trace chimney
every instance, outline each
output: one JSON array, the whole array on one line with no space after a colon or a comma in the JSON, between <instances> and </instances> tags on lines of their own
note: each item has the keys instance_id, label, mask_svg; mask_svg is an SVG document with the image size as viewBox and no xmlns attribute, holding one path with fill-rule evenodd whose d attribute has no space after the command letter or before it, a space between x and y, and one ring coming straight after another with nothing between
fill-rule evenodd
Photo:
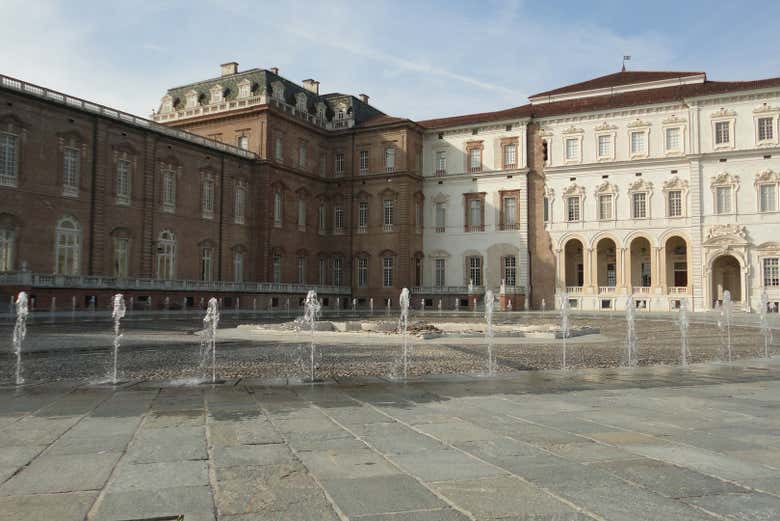
<instances>
[{"instance_id":1,"label":"chimney","mask_svg":"<svg viewBox=\"0 0 780 521\"><path fill-rule=\"evenodd\" d=\"M308 79L301 81L305 89L319 96L319 84L320 82L313 79Z\"/></svg>"},{"instance_id":2,"label":"chimney","mask_svg":"<svg viewBox=\"0 0 780 521\"><path fill-rule=\"evenodd\" d=\"M369 96L365 94L359 94L358 96L361 101L366 104L368 104Z\"/></svg>"},{"instance_id":3,"label":"chimney","mask_svg":"<svg viewBox=\"0 0 780 521\"><path fill-rule=\"evenodd\" d=\"M221 64L221 76L225 76L235 74L238 72L238 62L229 62L227 63Z\"/></svg>"},{"instance_id":4,"label":"chimney","mask_svg":"<svg viewBox=\"0 0 780 521\"><path fill-rule=\"evenodd\" d=\"M278 75L279 73L279 69L277 67L273 67L269 69L273 74Z\"/></svg>"}]
</instances>

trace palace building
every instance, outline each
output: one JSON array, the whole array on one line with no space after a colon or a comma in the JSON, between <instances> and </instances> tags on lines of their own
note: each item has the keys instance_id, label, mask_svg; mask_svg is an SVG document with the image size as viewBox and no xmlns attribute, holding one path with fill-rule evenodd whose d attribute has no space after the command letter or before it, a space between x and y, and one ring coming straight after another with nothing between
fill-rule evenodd
<instances>
[{"instance_id":1,"label":"palace building","mask_svg":"<svg viewBox=\"0 0 780 521\"><path fill-rule=\"evenodd\" d=\"M267 309L298 302L308 289L316 289L329 307L396 305L400 289L411 288L414 307L453 309L473 305L487 289L500 290L503 309L552 309L556 294L566 292L571 306L585 310L621 310L630 294L640 310L672 311L688 298L694 311L710 309L728 289L743 310L755 310L765 288L773 301L780 301L780 210L777 199L780 188L780 78L740 82L709 81L702 72L624 71L530 96L529 103L500 111L417 121L385 114L364 94L321 93L317 80L289 81L276 68L239 71L237 62L223 64L217 77L169 89L150 120L0 75L0 294L4 300L23 288L33 295L37 308L106 307L114 291L132 296L136 306L181 308L199 305L200 300L218 293L226 307Z\"/></svg>"}]
</instances>

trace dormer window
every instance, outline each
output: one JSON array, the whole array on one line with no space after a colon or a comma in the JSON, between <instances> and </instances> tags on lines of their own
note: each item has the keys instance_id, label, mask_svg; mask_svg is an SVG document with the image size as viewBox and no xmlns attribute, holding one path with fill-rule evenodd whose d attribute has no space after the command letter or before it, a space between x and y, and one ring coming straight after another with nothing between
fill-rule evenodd
<instances>
[{"instance_id":1,"label":"dormer window","mask_svg":"<svg viewBox=\"0 0 780 521\"><path fill-rule=\"evenodd\" d=\"M284 101L284 87L283 83L279 81L272 82L272 95L274 99L280 101Z\"/></svg>"},{"instance_id":2,"label":"dormer window","mask_svg":"<svg viewBox=\"0 0 780 521\"><path fill-rule=\"evenodd\" d=\"M224 91L221 85L216 85L210 88L210 103L213 104L220 103L223 101L223 97Z\"/></svg>"},{"instance_id":3,"label":"dormer window","mask_svg":"<svg viewBox=\"0 0 780 521\"><path fill-rule=\"evenodd\" d=\"M190 109L197 107L199 103L198 100L198 94L196 90L192 90L186 93L186 108Z\"/></svg>"},{"instance_id":4,"label":"dormer window","mask_svg":"<svg viewBox=\"0 0 780 521\"><path fill-rule=\"evenodd\" d=\"M251 82L246 79L238 83L238 98L246 98L250 97L251 93Z\"/></svg>"},{"instance_id":5,"label":"dormer window","mask_svg":"<svg viewBox=\"0 0 780 521\"><path fill-rule=\"evenodd\" d=\"M162 98L161 108L161 112L165 113L170 112L173 110L173 98L169 95L167 95Z\"/></svg>"},{"instance_id":6,"label":"dormer window","mask_svg":"<svg viewBox=\"0 0 780 521\"><path fill-rule=\"evenodd\" d=\"M325 119L326 115L326 110L327 108L325 104L321 102L320 102L316 105L317 116L321 119Z\"/></svg>"},{"instance_id":7,"label":"dormer window","mask_svg":"<svg viewBox=\"0 0 780 521\"><path fill-rule=\"evenodd\" d=\"M307 105L307 96L303 93L298 93L296 96L296 109L301 112L308 112Z\"/></svg>"}]
</instances>

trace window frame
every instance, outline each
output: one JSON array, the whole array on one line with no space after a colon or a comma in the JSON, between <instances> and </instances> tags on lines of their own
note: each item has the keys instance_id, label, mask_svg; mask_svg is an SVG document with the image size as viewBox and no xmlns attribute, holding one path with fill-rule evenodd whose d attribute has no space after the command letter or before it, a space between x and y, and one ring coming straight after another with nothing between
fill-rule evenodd
<instances>
[{"instance_id":1,"label":"window frame","mask_svg":"<svg viewBox=\"0 0 780 521\"><path fill-rule=\"evenodd\" d=\"M650 125L639 122L629 126L628 131L628 141L627 145L629 158L633 160L649 158L650 148ZM642 135L643 145L642 150L634 150L633 146L634 142L633 135Z\"/></svg>"},{"instance_id":2,"label":"window frame","mask_svg":"<svg viewBox=\"0 0 780 521\"><path fill-rule=\"evenodd\" d=\"M753 111L754 129L754 135L755 143L757 147L773 146L778 144L778 130L779 132L778 123L780 119L780 108L773 107L765 103ZM761 120L769 118L772 137L761 139Z\"/></svg>"},{"instance_id":3,"label":"window frame","mask_svg":"<svg viewBox=\"0 0 780 521\"><path fill-rule=\"evenodd\" d=\"M62 196L76 198L79 196L80 188L82 161L82 155L78 145L74 144L72 145L64 146L62 152Z\"/></svg>"},{"instance_id":4,"label":"window frame","mask_svg":"<svg viewBox=\"0 0 780 521\"><path fill-rule=\"evenodd\" d=\"M770 255L761 257L761 282L763 288L780 288L780 258ZM770 270L773 269L775 273L773 277L774 280L770 280L771 284L767 284L767 261L773 261L774 266L769 266Z\"/></svg>"},{"instance_id":5,"label":"window frame","mask_svg":"<svg viewBox=\"0 0 780 521\"><path fill-rule=\"evenodd\" d=\"M0 133L0 146L4 151L3 157L5 158L3 162L0 166L3 170L0 174L0 186L14 188L18 187L19 182L21 138L18 133L3 129ZM8 149L12 150L8 154Z\"/></svg>"},{"instance_id":6,"label":"window frame","mask_svg":"<svg viewBox=\"0 0 780 521\"><path fill-rule=\"evenodd\" d=\"M685 154L685 132L686 126L681 123L676 123L674 124L667 124L663 126L662 132L664 156L677 156ZM675 130L678 132L678 144L677 148L670 148L669 139L669 132Z\"/></svg>"},{"instance_id":7,"label":"window frame","mask_svg":"<svg viewBox=\"0 0 780 521\"><path fill-rule=\"evenodd\" d=\"M736 119L736 112L722 108L711 116L711 121L712 143L713 150L733 150L736 145L735 125ZM719 138L719 128L725 128L728 135L728 141L718 142Z\"/></svg>"},{"instance_id":8,"label":"window frame","mask_svg":"<svg viewBox=\"0 0 780 521\"><path fill-rule=\"evenodd\" d=\"M383 288L392 288L394 280L394 256L390 255L384 255L382 259Z\"/></svg>"},{"instance_id":9,"label":"window frame","mask_svg":"<svg viewBox=\"0 0 780 521\"><path fill-rule=\"evenodd\" d=\"M359 256L356 263L357 279L357 288L368 288L368 257L364 256Z\"/></svg>"}]
</instances>

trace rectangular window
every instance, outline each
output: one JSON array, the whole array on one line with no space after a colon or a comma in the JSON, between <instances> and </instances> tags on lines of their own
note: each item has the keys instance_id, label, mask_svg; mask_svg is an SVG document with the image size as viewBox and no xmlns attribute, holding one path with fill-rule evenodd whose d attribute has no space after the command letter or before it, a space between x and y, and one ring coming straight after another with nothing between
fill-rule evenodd
<instances>
[{"instance_id":1,"label":"rectangular window","mask_svg":"<svg viewBox=\"0 0 780 521\"><path fill-rule=\"evenodd\" d=\"M730 122L727 121L715 122L715 141L716 145L726 144L730 144Z\"/></svg>"},{"instance_id":2,"label":"rectangular window","mask_svg":"<svg viewBox=\"0 0 780 521\"><path fill-rule=\"evenodd\" d=\"M436 151L436 163L435 170L437 176L442 176L446 174L447 164L446 155L446 151Z\"/></svg>"},{"instance_id":3,"label":"rectangular window","mask_svg":"<svg viewBox=\"0 0 780 521\"><path fill-rule=\"evenodd\" d=\"M297 256L296 263L297 261L297 282L300 284L306 284L306 260L305 256Z\"/></svg>"},{"instance_id":4,"label":"rectangular window","mask_svg":"<svg viewBox=\"0 0 780 521\"><path fill-rule=\"evenodd\" d=\"M479 148L473 148L469 150L469 171L473 173L481 171L482 163L482 150Z\"/></svg>"},{"instance_id":5,"label":"rectangular window","mask_svg":"<svg viewBox=\"0 0 780 521\"><path fill-rule=\"evenodd\" d=\"M681 129L677 127L665 129L665 151L670 152L681 151L681 141L680 137Z\"/></svg>"},{"instance_id":6,"label":"rectangular window","mask_svg":"<svg viewBox=\"0 0 780 521\"><path fill-rule=\"evenodd\" d=\"M415 270L414 285L418 287L423 286L423 259L418 256L415 260Z\"/></svg>"},{"instance_id":7,"label":"rectangular window","mask_svg":"<svg viewBox=\"0 0 780 521\"><path fill-rule=\"evenodd\" d=\"M633 212L632 217L636 219L645 218L647 217L646 196L648 195L644 192L637 192L632 194L632 200Z\"/></svg>"},{"instance_id":8,"label":"rectangular window","mask_svg":"<svg viewBox=\"0 0 780 521\"><path fill-rule=\"evenodd\" d=\"M239 185L235 188L234 199L234 220L236 224L243 224L245 221L246 201L246 197L247 193L245 188Z\"/></svg>"},{"instance_id":9,"label":"rectangular window","mask_svg":"<svg viewBox=\"0 0 780 521\"><path fill-rule=\"evenodd\" d=\"M417 233L421 233L423 228L422 205L421 201L415 201L415 228Z\"/></svg>"},{"instance_id":10,"label":"rectangular window","mask_svg":"<svg viewBox=\"0 0 780 521\"><path fill-rule=\"evenodd\" d=\"M282 197L280 192L274 192L273 207L273 213L274 223L276 226L280 226L282 222Z\"/></svg>"},{"instance_id":11,"label":"rectangular window","mask_svg":"<svg viewBox=\"0 0 780 521\"><path fill-rule=\"evenodd\" d=\"M385 148L384 155L384 160L386 172L393 172L395 169L395 150L393 146L389 146Z\"/></svg>"},{"instance_id":12,"label":"rectangular window","mask_svg":"<svg viewBox=\"0 0 780 521\"><path fill-rule=\"evenodd\" d=\"M763 117L757 119L758 133L758 141L766 141L773 140L773 130L774 118L770 117Z\"/></svg>"},{"instance_id":13,"label":"rectangular window","mask_svg":"<svg viewBox=\"0 0 780 521\"><path fill-rule=\"evenodd\" d=\"M780 278L779 259L775 257L776 258L763 258L763 269L764 287L776 287L780 286Z\"/></svg>"},{"instance_id":14,"label":"rectangular window","mask_svg":"<svg viewBox=\"0 0 780 521\"><path fill-rule=\"evenodd\" d=\"M550 219L549 206L549 198L545 196L543 199L543 222L548 223Z\"/></svg>"},{"instance_id":15,"label":"rectangular window","mask_svg":"<svg viewBox=\"0 0 780 521\"><path fill-rule=\"evenodd\" d=\"M598 135L598 154L599 158L612 157L612 135Z\"/></svg>"},{"instance_id":16,"label":"rectangular window","mask_svg":"<svg viewBox=\"0 0 780 521\"><path fill-rule=\"evenodd\" d=\"M333 284L336 286L343 286L343 263L342 258L337 256L332 259L333 271Z\"/></svg>"},{"instance_id":17,"label":"rectangular window","mask_svg":"<svg viewBox=\"0 0 780 521\"><path fill-rule=\"evenodd\" d=\"M120 159L117 161L116 174L116 199L118 204L129 204L130 200L130 161L124 159Z\"/></svg>"},{"instance_id":18,"label":"rectangular window","mask_svg":"<svg viewBox=\"0 0 780 521\"><path fill-rule=\"evenodd\" d=\"M128 276L129 254L129 239L118 237L114 239L114 276L120 278L125 278Z\"/></svg>"},{"instance_id":19,"label":"rectangular window","mask_svg":"<svg viewBox=\"0 0 780 521\"><path fill-rule=\"evenodd\" d=\"M344 234L344 211L342 207L336 207L334 210L334 230L336 234Z\"/></svg>"},{"instance_id":20,"label":"rectangular window","mask_svg":"<svg viewBox=\"0 0 780 521\"><path fill-rule=\"evenodd\" d=\"M502 201L503 203L503 229L508 230L514 230L517 224L516 217L516 205L517 199L514 197L504 197Z\"/></svg>"},{"instance_id":21,"label":"rectangular window","mask_svg":"<svg viewBox=\"0 0 780 521\"><path fill-rule=\"evenodd\" d=\"M599 196L599 220L609 220L613 218L613 204L612 206L613 196L610 194L603 194Z\"/></svg>"},{"instance_id":22,"label":"rectangular window","mask_svg":"<svg viewBox=\"0 0 780 521\"><path fill-rule=\"evenodd\" d=\"M63 195L78 196L79 187L80 155L78 149L69 147L64 149L63 162Z\"/></svg>"},{"instance_id":23,"label":"rectangular window","mask_svg":"<svg viewBox=\"0 0 780 521\"><path fill-rule=\"evenodd\" d=\"M326 272L326 260L323 256L318 259L318 285L325 285L327 281Z\"/></svg>"},{"instance_id":24,"label":"rectangular window","mask_svg":"<svg viewBox=\"0 0 780 521\"><path fill-rule=\"evenodd\" d=\"M631 154L635 155L646 154L646 142L645 138L646 134L642 131L632 131L631 133L630 140Z\"/></svg>"},{"instance_id":25,"label":"rectangular window","mask_svg":"<svg viewBox=\"0 0 780 521\"><path fill-rule=\"evenodd\" d=\"M435 261L435 285L440 288L445 286L446 268L446 260L442 258L436 258Z\"/></svg>"},{"instance_id":26,"label":"rectangular window","mask_svg":"<svg viewBox=\"0 0 780 521\"><path fill-rule=\"evenodd\" d=\"M759 187L760 211L763 212L771 212L776 211L777 207L777 185L773 184L761 184Z\"/></svg>"},{"instance_id":27,"label":"rectangular window","mask_svg":"<svg viewBox=\"0 0 780 521\"><path fill-rule=\"evenodd\" d=\"M504 267L503 265L503 276L506 286L511 287L516 286L516 256L507 256L503 258Z\"/></svg>"},{"instance_id":28,"label":"rectangular window","mask_svg":"<svg viewBox=\"0 0 780 521\"><path fill-rule=\"evenodd\" d=\"M210 179L203 180L202 189L202 216L206 218L212 218L214 210L214 181Z\"/></svg>"},{"instance_id":29,"label":"rectangular window","mask_svg":"<svg viewBox=\"0 0 780 521\"><path fill-rule=\"evenodd\" d=\"M324 205L321 205L318 209L318 230L320 233L324 233L326 229L326 210Z\"/></svg>"},{"instance_id":30,"label":"rectangular window","mask_svg":"<svg viewBox=\"0 0 780 521\"><path fill-rule=\"evenodd\" d=\"M235 251L233 258L233 270L234 282L238 283L242 283L244 281L243 270L243 263L244 257L243 252Z\"/></svg>"},{"instance_id":31,"label":"rectangular window","mask_svg":"<svg viewBox=\"0 0 780 521\"><path fill-rule=\"evenodd\" d=\"M517 164L517 149L515 144L508 144L504 146L504 168L515 168Z\"/></svg>"},{"instance_id":32,"label":"rectangular window","mask_svg":"<svg viewBox=\"0 0 780 521\"><path fill-rule=\"evenodd\" d=\"M481 257L474 256L469 258L469 276L471 284L478 287L482 286L482 261Z\"/></svg>"},{"instance_id":33,"label":"rectangular window","mask_svg":"<svg viewBox=\"0 0 780 521\"><path fill-rule=\"evenodd\" d=\"M384 200L383 205L383 219L384 231L389 232L393 232L394 218L394 200Z\"/></svg>"},{"instance_id":34,"label":"rectangular window","mask_svg":"<svg viewBox=\"0 0 780 521\"><path fill-rule=\"evenodd\" d=\"M283 138L281 135L277 135L275 142L275 157L278 162L283 162Z\"/></svg>"},{"instance_id":35,"label":"rectangular window","mask_svg":"<svg viewBox=\"0 0 780 521\"><path fill-rule=\"evenodd\" d=\"M200 280L205 281L212 281L212 270L213 248L209 247L203 247L201 250L201 267Z\"/></svg>"},{"instance_id":36,"label":"rectangular window","mask_svg":"<svg viewBox=\"0 0 780 521\"><path fill-rule=\"evenodd\" d=\"M570 161L579 159L580 151L580 142L578 138L567 138L565 142L565 158Z\"/></svg>"},{"instance_id":37,"label":"rectangular window","mask_svg":"<svg viewBox=\"0 0 780 521\"><path fill-rule=\"evenodd\" d=\"M360 175L364 175L368 174L369 168L369 152L366 150L361 150L359 153L359 171Z\"/></svg>"},{"instance_id":38,"label":"rectangular window","mask_svg":"<svg viewBox=\"0 0 780 521\"><path fill-rule=\"evenodd\" d=\"M566 199L567 205L567 221L571 222L581 221L580 212L580 197L569 197Z\"/></svg>"},{"instance_id":39,"label":"rectangular window","mask_svg":"<svg viewBox=\"0 0 780 521\"><path fill-rule=\"evenodd\" d=\"M17 147L17 136L9 133L0 133L0 185L13 187L17 186L18 176Z\"/></svg>"},{"instance_id":40,"label":"rectangular window","mask_svg":"<svg viewBox=\"0 0 780 521\"><path fill-rule=\"evenodd\" d=\"M238 147L242 149L247 150L249 149L249 137L247 136L239 136L237 142Z\"/></svg>"},{"instance_id":41,"label":"rectangular window","mask_svg":"<svg viewBox=\"0 0 780 521\"><path fill-rule=\"evenodd\" d=\"M365 257L359 257L357 260L357 271L358 287L363 288L368 287L368 259Z\"/></svg>"},{"instance_id":42,"label":"rectangular window","mask_svg":"<svg viewBox=\"0 0 780 521\"><path fill-rule=\"evenodd\" d=\"M298 166L301 168L305 168L307 159L307 148L306 143L299 143Z\"/></svg>"},{"instance_id":43,"label":"rectangular window","mask_svg":"<svg viewBox=\"0 0 780 521\"><path fill-rule=\"evenodd\" d=\"M14 251L15 231L10 229L4 229L0 228L0 272L13 270Z\"/></svg>"},{"instance_id":44,"label":"rectangular window","mask_svg":"<svg viewBox=\"0 0 780 521\"><path fill-rule=\"evenodd\" d=\"M678 190L673 190L668 192L668 217L682 217L682 192Z\"/></svg>"},{"instance_id":45,"label":"rectangular window","mask_svg":"<svg viewBox=\"0 0 780 521\"><path fill-rule=\"evenodd\" d=\"M306 202L303 198L298 200L297 217L297 224L299 229L305 229L306 225Z\"/></svg>"},{"instance_id":46,"label":"rectangular window","mask_svg":"<svg viewBox=\"0 0 780 521\"><path fill-rule=\"evenodd\" d=\"M444 233L446 226L446 207L444 203L436 203L435 210L435 231L438 233Z\"/></svg>"},{"instance_id":47,"label":"rectangular window","mask_svg":"<svg viewBox=\"0 0 780 521\"><path fill-rule=\"evenodd\" d=\"M174 210L176 203L176 174L174 170L170 169L164 171L163 176L163 206L169 210Z\"/></svg>"},{"instance_id":48,"label":"rectangular window","mask_svg":"<svg viewBox=\"0 0 780 521\"><path fill-rule=\"evenodd\" d=\"M724 214L731 213L731 208L732 190L730 186L725 187L716 187L716 214Z\"/></svg>"},{"instance_id":49,"label":"rectangular window","mask_svg":"<svg viewBox=\"0 0 780 521\"><path fill-rule=\"evenodd\" d=\"M364 201L359 203L358 216L358 231L361 233L366 233L368 226L368 203Z\"/></svg>"},{"instance_id":50,"label":"rectangular window","mask_svg":"<svg viewBox=\"0 0 780 521\"><path fill-rule=\"evenodd\" d=\"M344 175L345 160L344 153L338 152L335 156L335 175L340 177Z\"/></svg>"},{"instance_id":51,"label":"rectangular window","mask_svg":"<svg viewBox=\"0 0 780 521\"><path fill-rule=\"evenodd\" d=\"M383 257L383 287L388 288L393 286L393 257Z\"/></svg>"},{"instance_id":52,"label":"rectangular window","mask_svg":"<svg viewBox=\"0 0 780 521\"><path fill-rule=\"evenodd\" d=\"M468 231L482 231L482 201L479 199L471 199L469 203L468 224L467 222Z\"/></svg>"},{"instance_id":53,"label":"rectangular window","mask_svg":"<svg viewBox=\"0 0 780 521\"><path fill-rule=\"evenodd\" d=\"M282 268L281 259L281 255L275 254L272 261L272 268L273 272L272 275L272 279L274 283L281 283L281 272Z\"/></svg>"}]
</instances>

